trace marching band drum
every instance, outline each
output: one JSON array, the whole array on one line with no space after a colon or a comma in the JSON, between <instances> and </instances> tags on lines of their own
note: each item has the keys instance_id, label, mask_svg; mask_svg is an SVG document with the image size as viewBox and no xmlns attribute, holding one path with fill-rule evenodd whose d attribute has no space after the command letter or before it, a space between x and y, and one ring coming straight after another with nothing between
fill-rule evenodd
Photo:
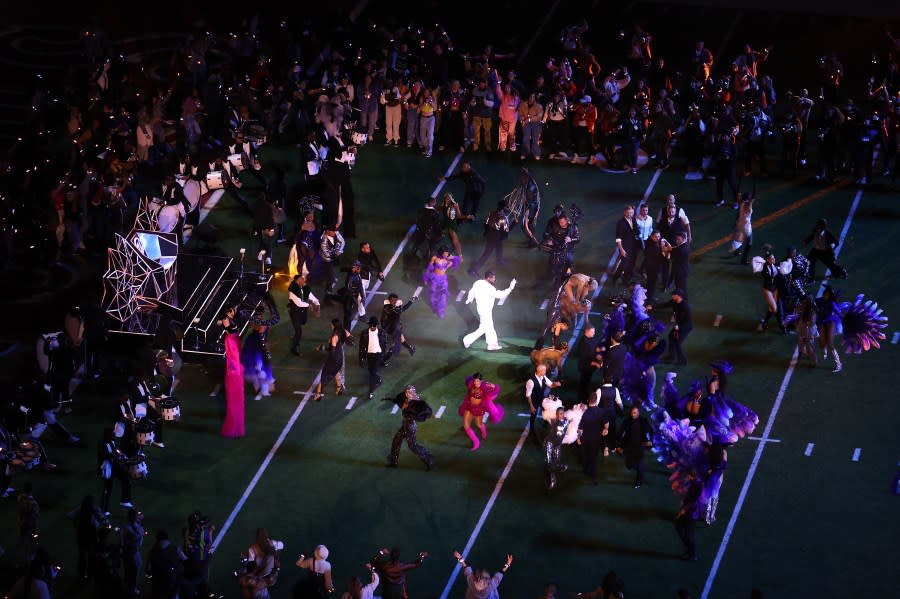
<instances>
[{"instance_id":1,"label":"marching band drum","mask_svg":"<svg viewBox=\"0 0 900 599\"><path fill-rule=\"evenodd\" d=\"M180 403L177 399L170 397L161 398L158 403L159 411L164 421L179 421L181 414Z\"/></svg>"},{"instance_id":2,"label":"marching band drum","mask_svg":"<svg viewBox=\"0 0 900 599\"><path fill-rule=\"evenodd\" d=\"M138 454L134 456L128 457L125 462L130 478L135 479L141 479L146 478L149 474L149 470L146 457L144 454Z\"/></svg>"},{"instance_id":3,"label":"marching band drum","mask_svg":"<svg viewBox=\"0 0 900 599\"><path fill-rule=\"evenodd\" d=\"M247 168L246 161L247 159L245 154L241 153L235 153L227 156L227 161L235 168L236 172L240 173Z\"/></svg>"},{"instance_id":4,"label":"marching band drum","mask_svg":"<svg viewBox=\"0 0 900 599\"><path fill-rule=\"evenodd\" d=\"M223 189L225 185L224 184L223 175L222 171L209 171L206 175L205 179L206 185L208 191Z\"/></svg>"},{"instance_id":5,"label":"marching band drum","mask_svg":"<svg viewBox=\"0 0 900 599\"><path fill-rule=\"evenodd\" d=\"M148 446L153 444L155 440L155 424L150 420L146 418L142 418L134 424L135 437L136 443L140 446Z\"/></svg>"}]
</instances>

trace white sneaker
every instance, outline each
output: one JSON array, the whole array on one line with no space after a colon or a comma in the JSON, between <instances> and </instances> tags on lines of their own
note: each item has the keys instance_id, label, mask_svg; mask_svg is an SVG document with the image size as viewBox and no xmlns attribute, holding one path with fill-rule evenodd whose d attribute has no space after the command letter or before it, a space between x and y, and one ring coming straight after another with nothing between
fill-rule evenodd
<instances>
[{"instance_id":1,"label":"white sneaker","mask_svg":"<svg viewBox=\"0 0 900 599\"><path fill-rule=\"evenodd\" d=\"M260 401L262 398L262 394L258 393L257 393L254 398L255 401Z\"/></svg>"},{"instance_id":2,"label":"white sneaker","mask_svg":"<svg viewBox=\"0 0 900 599\"><path fill-rule=\"evenodd\" d=\"M503 349L503 347L499 345L495 345L497 346L488 346L487 349L489 351L498 351Z\"/></svg>"},{"instance_id":3,"label":"white sneaker","mask_svg":"<svg viewBox=\"0 0 900 599\"><path fill-rule=\"evenodd\" d=\"M270 257L267 257L265 260L265 264L267 265L271 265L272 263L272 261Z\"/></svg>"}]
</instances>

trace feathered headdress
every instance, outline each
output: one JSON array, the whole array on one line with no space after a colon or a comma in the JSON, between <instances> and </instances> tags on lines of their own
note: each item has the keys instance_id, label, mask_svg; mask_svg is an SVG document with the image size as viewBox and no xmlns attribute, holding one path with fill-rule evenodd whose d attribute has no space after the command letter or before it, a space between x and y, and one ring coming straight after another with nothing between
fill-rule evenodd
<instances>
[{"instance_id":1,"label":"feathered headdress","mask_svg":"<svg viewBox=\"0 0 900 599\"><path fill-rule=\"evenodd\" d=\"M841 320L845 350L849 353L859 354L872 348L880 348L879 340L885 340L886 336L882 330L888 326L888 319L876 302L872 300L865 300L863 294L858 294L855 301L841 303L838 308Z\"/></svg>"}]
</instances>

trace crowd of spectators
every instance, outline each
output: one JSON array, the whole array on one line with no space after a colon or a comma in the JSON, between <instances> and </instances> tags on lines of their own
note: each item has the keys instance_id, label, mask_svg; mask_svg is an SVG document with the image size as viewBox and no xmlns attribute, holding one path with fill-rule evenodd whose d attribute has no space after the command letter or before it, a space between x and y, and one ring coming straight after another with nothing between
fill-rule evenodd
<instances>
[{"instance_id":1,"label":"crowd of spectators","mask_svg":"<svg viewBox=\"0 0 900 599\"><path fill-rule=\"evenodd\" d=\"M628 49L618 64L602 65L593 50L587 21L564 28L553 58L523 54L525 47L496 48L489 43L465 50L456 47L449 31L438 24L375 25L342 17L323 31L309 23L264 23L254 17L232 32L193 28L162 65L126 60L113 34L98 27L84 33L86 70L72 66L60 81L42 80L32 96L33 109L24 138L10 154L0 205L5 226L0 264L9 269L81 260L102 267L116 234L125 235L144 197L164 197L169 176L202 175L206 164L220 162L250 133L266 143L303 147L317 130L316 106L320 97L337 98L348 107L350 127L371 143L414 150L429 159L436 151L506 153L517 161L565 160L577 166L601 165L613 172L632 173L644 165L683 169L686 179L716 178L710 203L737 205L740 175L812 176L828 183L847 176L861 185L896 179L900 169L900 42L887 32L883 51L871 65L845 65L873 72L865 89L847 89L840 56L827 47L817 68L819 85L796 88L791 80L775 83L765 70L769 61L779 60L778 51L746 45L737 56L715 57L702 41L691 40L680 57L664 57L654 52L654 36L637 25L620 35ZM18 393L7 396L0 433L8 447L31 442L45 470L54 469L39 436L48 427L66 444L78 445L80 438L60 422L82 380L103 377L92 340L102 338L103 318L88 307L65 316L66 333L44 338L49 365L36 364L22 375ZM79 525L79 575L92 580L108 597L137 593L142 531L137 509L129 514L130 537L108 524L108 513L86 501L73 516ZM55 571L38 539L38 512L29 481L19 496L23 582L47 588L29 596L50 596ZM189 560L160 530L146 572ZM265 193L277 179L270 169L248 169L249 188ZM156 373L158 356L125 368L125 383L140 382L143 368ZM208 590L208 572L200 563L190 588ZM163 576L154 575L153 597L173 592ZM193 550L196 540L194 522L186 528L184 548ZM261 199L234 192L247 209ZM612 572L603 586L620 588L622 583ZM4 497L15 492L4 469ZM615 591L596 591L579 596L615 596ZM125 555L133 562L117 574ZM543 596L554 596L549 584Z\"/></svg>"}]
</instances>

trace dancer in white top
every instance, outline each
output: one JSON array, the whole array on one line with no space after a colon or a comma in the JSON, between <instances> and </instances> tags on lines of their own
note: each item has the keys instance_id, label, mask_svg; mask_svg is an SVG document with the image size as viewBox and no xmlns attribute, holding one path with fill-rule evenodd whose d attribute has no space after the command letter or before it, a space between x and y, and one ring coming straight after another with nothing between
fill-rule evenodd
<instances>
[{"instance_id":1,"label":"dancer in white top","mask_svg":"<svg viewBox=\"0 0 900 599\"><path fill-rule=\"evenodd\" d=\"M516 285L516 278L512 279L508 288L501 291L496 289L494 285L496 278L494 271L486 271L484 278L475 282L468 293L466 304L470 304L474 299L479 319L479 327L474 331L463 338L463 344L467 348L484 334L488 351L495 351L502 349L498 342L498 337L493 325L492 312L495 300L506 298Z\"/></svg>"}]
</instances>

